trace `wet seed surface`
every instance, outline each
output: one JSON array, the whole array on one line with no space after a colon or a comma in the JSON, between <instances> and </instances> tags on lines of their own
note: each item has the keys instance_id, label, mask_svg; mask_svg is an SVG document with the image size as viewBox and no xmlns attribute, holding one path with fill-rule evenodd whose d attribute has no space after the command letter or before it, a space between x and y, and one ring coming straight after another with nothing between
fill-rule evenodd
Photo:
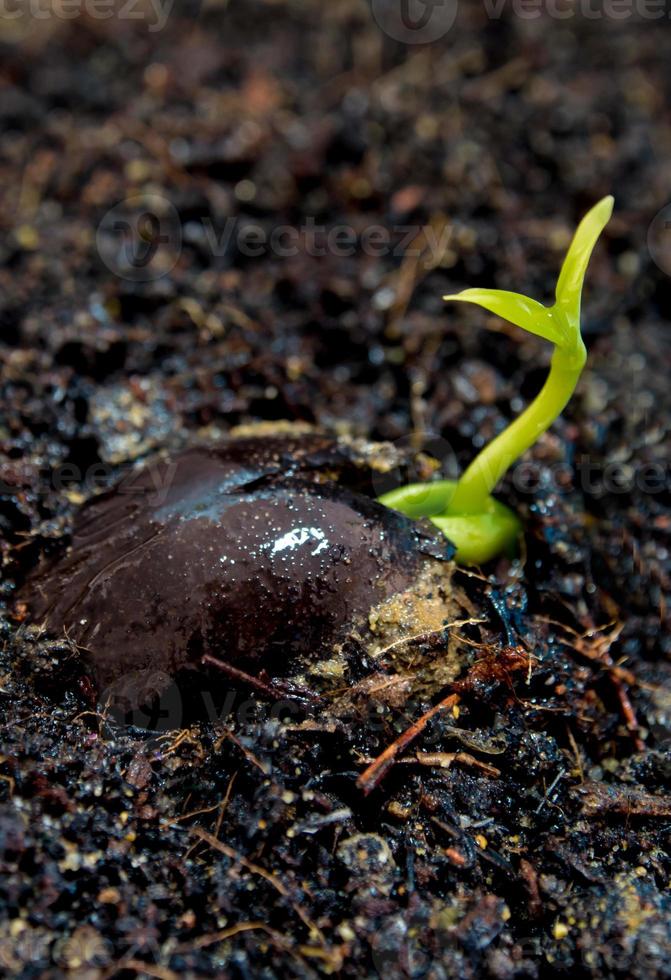
<instances>
[{"instance_id":1,"label":"wet seed surface","mask_svg":"<svg viewBox=\"0 0 671 980\"><path fill-rule=\"evenodd\" d=\"M53 635L65 635L80 649L99 704L113 703L121 695L131 708L141 707L149 685L159 699L178 676L185 689L199 682L211 696L230 682L230 674L202 676L209 662L275 677L301 673L314 661L326 659L353 633L367 633L370 611L392 597L413 587L428 561L448 563L454 550L445 539L328 477L327 464L336 465L346 448L321 436L263 437L231 440L182 453L144 468L86 506L76 518L70 550L31 578L18 597L19 608L27 607L31 620Z\"/></svg>"}]
</instances>

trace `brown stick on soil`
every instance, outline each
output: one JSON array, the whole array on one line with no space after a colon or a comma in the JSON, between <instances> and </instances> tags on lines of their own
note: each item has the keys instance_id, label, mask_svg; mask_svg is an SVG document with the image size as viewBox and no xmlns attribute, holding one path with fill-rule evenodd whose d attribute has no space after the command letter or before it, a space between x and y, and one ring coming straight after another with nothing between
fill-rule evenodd
<instances>
[{"instance_id":1,"label":"brown stick on soil","mask_svg":"<svg viewBox=\"0 0 671 980\"><path fill-rule=\"evenodd\" d=\"M401 752L424 730L430 719L443 710L450 710L459 700L459 695L451 694L430 709L408 728L375 759L357 779L357 787L367 795L378 786Z\"/></svg>"},{"instance_id":2,"label":"brown stick on soil","mask_svg":"<svg viewBox=\"0 0 671 980\"><path fill-rule=\"evenodd\" d=\"M278 691L273 687L224 661L222 661L206 653L202 658L202 663L216 668L227 674L230 678L253 688L271 697L279 697Z\"/></svg>"},{"instance_id":3,"label":"brown stick on soil","mask_svg":"<svg viewBox=\"0 0 671 980\"><path fill-rule=\"evenodd\" d=\"M281 700L292 699L318 702L322 699L306 690L300 690L267 683L263 679L254 676L233 666L229 663L218 659L206 653L201 660L202 664L214 667L226 674L232 679L252 688L274 699Z\"/></svg>"}]
</instances>

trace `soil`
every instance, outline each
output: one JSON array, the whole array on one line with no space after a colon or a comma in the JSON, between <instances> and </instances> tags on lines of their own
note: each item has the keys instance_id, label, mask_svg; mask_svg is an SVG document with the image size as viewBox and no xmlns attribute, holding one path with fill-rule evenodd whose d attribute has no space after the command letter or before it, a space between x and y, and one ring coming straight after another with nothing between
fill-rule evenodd
<instances>
[{"instance_id":1,"label":"soil","mask_svg":"<svg viewBox=\"0 0 671 980\"><path fill-rule=\"evenodd\" d=\"M364 0L247 2L175 5L157 30L150 3L102 20L85 4L76 16L0 18L0 547L2 551L0 837L0 971L19 977L570 977L671 977L670 879L671 775L669 476L671 258L665 232L670 139L668 17L538 17L462 2L453 29L431 44L403 44L382 33ZM454 572L456 618L374 657L353 638L345 645L338 701L279 701L233 677L216 720L184 727L179 691L163 724L130 724L107 713L84 683L73 641L30 625L15 596L40 561L64 551L80 505L148 459L226 437L233 429L281 419L356 439L390 441L391 472L374 476L370 496L437 469L451 477L539 388L549 359L546 345L477 311L445 309L440 296L467 286L498 286L549 298L570 232L590 204L612 191L617 209L590 266L583 312L589 367L565 415L502 484L499 495L526 523L521 557ZM357 237L351 249L324 238L343 225Z\"/></svg>"}]
</instances>

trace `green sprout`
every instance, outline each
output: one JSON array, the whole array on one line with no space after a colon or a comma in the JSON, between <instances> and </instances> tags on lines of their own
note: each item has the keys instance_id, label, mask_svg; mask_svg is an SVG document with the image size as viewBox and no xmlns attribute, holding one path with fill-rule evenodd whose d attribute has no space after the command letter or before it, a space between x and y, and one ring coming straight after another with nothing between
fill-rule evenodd
<instances>
[{"instance_id":1,"label":"green sprout","mask_svg":"<svg viewBox=\"0 0 671 980\"><path fill-rule=\"evenodd\" d=\"M613 196L607 196L594 206L581 221L566 255L556 286L554 305L547 307L524 295L504 290L472 288L443 298L448 301L473 303L554 344L550 372L542 389L531 404L501 433L489 443L468 467L458 481L443 480L402 486L381 496L380 502L414 519L427 517L456 545L456 560L468 564L482 563L503 552L512 553L522 528L520 521L513 511L492 497L492 492L505 472L548 429L563 410L573 393L586 361L586 352L580 329L581 294L587 266L597 240L612 215Z\"/></svg>"}]
</instances>

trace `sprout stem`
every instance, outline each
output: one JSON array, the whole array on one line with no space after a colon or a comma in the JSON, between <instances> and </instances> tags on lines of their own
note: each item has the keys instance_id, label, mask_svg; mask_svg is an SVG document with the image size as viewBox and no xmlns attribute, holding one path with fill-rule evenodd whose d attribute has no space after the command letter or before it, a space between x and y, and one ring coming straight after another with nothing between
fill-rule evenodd
<instances>
[{"instance_id":1,"label":"sprout stem","mask_svg":"<svg viewBox=\"0 0 671 980\"><path fill-rule=\"evenodd\" d=\"M559 416L572 396L582 371L584 356L581 364L568 356L560 348L556 348L552 358L550 373L543 387L532 403L502 432L490 442L467 468L458 481L456 489L447 509L448 514L469 514L482 512L488 497L510 466L531 447Z\"/></svg>"}]
</instances>

